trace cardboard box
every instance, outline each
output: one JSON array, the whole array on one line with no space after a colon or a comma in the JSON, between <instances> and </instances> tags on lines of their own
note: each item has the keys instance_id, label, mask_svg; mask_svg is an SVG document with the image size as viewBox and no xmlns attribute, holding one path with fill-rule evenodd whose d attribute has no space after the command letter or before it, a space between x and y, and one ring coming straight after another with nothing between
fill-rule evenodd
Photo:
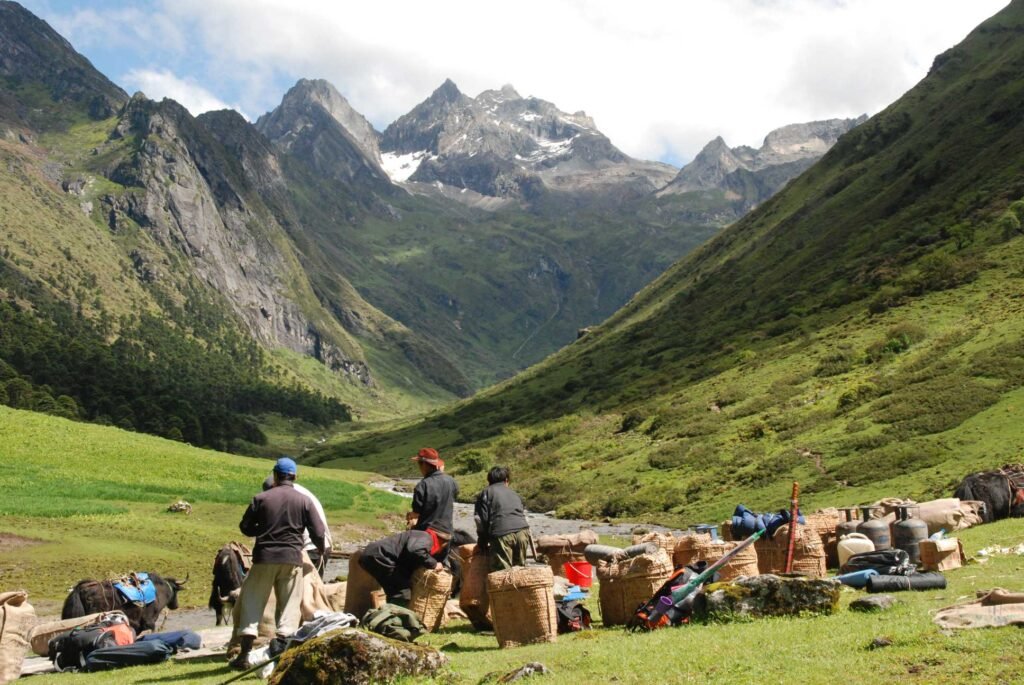
<instances>
[{"instance_id":1,"label":"cardboard box","mask_svg":"<svg viewBox=\"0 0 1024 685\"><path fill-rule=\"evenodd\" d=\"M961 567L965 560L962 542L957 538L944 538L940 540L925 540L920 543L920 557L923 570L928 571L944 571Z\"/></svg>"}]
</instances>

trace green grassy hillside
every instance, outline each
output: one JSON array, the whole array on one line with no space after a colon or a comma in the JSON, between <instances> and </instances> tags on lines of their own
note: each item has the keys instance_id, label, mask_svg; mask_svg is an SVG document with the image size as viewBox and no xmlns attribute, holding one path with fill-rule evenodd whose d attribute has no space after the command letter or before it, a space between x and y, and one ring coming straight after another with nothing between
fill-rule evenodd
<instances>
[{"instance_id":1,"label":"green grassy hillside","mask_svg":"<svg viewBox=\"0 0 1024 685\"><path fill-rule=\"evenodd\" d=\"M190 573L192 585L183 598L183 606L206 606L213 558L220 546L231 540L244 540L237 527L246 506L270 471L270 461L227 455L153 437L0 407L0 491L0 582L4 588L25 587L44 608L65 597L68 588L80 579L115 577L132 570L156 572L181 578ZM365 487L366 475L302 467L298 479L319 496L337 540L362 540L385 532L391 524L397 525L407 504L399 498ZM191 516L166 512L167 506L182 498L194 506Z\"/></svg>"},{"instance_id":2,"label":"green grassy hillside","mask_svg":"<svg viewBox=\"0 0 1024 685\"><path fill-rule=\"evenodd\" d=\"M421 421L348 439L319 450L314 463L406 471L405 456L422 443L440 446L471 492L482 485L482 470L494 461L510 463L531 506L563 513L689 522L726 516L739 501L760 509L783 504L793 478L803 482L809 506L864 501L882 494L945 495L964 472L1020 459L1024 446L1021 400L1024 396L1024 235L1024 121L1019 104L1024 90L1024 3L1018 1L974 31L963 43L938 57L928 77L896 103L843 138L823 159L771 200L678 263L593 332L536 367L482 395Z\"/></svg>"}]
</instances>

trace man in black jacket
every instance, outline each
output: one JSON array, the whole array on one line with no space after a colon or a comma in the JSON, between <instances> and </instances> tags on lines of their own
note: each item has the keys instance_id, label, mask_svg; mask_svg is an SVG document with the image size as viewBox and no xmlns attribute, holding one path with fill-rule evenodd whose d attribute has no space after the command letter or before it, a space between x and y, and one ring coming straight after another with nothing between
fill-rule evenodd
<instances>
[{"instance_id":1,"label":"man in black jacket","mask_svg":"<svg viewBox=\"0 0 1024 685\"><path fill-rule=\"evenodd\" d=\"M487 476L489 486L479 494L475 503L474 516L477 527L479 546L487 548L492 572L526 564L526 559L530 541L530 534L523 503L519 495L508 487L510 473L507 467L496 466L490 470Z\"/></svg>"},{"instance_id":2,"label":"man in black jacket","mask_svg":"<svg viewBox=\"0 0 1024 685\"><path fill-rule=\"evenodd\" d=\"M279 637L289 636L298 629L303 584L302 571L303 533L307 530L315 546L322 554L325 546L325 526L309 499L295 490L293 486L297 471L295 461L285 457L276 461L273 473L275 486L254 497L240 522L239 529L245 535L256 538L253 554L253 565L243 584L239 598L240 608L239 633L241 640L241 652L231 665L237 668L244 668L258 631L258 625L272 589L276 597L276 632Z\"/></svg>"},{"instance_id":3,"label":"man in black jacket","mask_svg":"<svg viewBox=\"0 0 1024 685\"><path fill-rule=\"evenodd\" d=\"M413 494L412 511L407 515L407 519L412 525L412 529L427 532L446 544L450 539L454 530L454 500L458 493L458 486L453 478L443 472L444 462L433 448L422 448L413 460L417 462L423 477L416 486Z\"/></svg>"},{"instance_id":4,"label":"man in black jacket","mask_svg":"<svg viewBox=\"0 0 1024 685\"><path fill-rule=\"evenodd\" d=\"M412 573L418 568L440 571L443 567L441 560L445 548L427 532L412 530L395 534L368 544L359 557L359 564L378 581L389 599L395 597L410 587Z\"/></svg>"}]
</instances>

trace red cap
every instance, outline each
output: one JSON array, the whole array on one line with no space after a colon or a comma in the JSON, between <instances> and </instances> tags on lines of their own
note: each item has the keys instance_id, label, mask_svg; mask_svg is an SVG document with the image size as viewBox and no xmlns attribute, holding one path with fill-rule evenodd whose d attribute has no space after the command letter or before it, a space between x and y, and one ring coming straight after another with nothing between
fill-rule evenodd
<instances>
[{"instance_id":1,"label":"red cap","mask_svg":"<svg viewBox=\"0 0 1024 685\"><path fill-rule=\"evenodd\" d=\"M412 460L426 463L439 468L444 466L444 462L440 459L438 451L429 447L427 448L422 448L416 456L412 457Z\"/></svg>"}]
</instances>

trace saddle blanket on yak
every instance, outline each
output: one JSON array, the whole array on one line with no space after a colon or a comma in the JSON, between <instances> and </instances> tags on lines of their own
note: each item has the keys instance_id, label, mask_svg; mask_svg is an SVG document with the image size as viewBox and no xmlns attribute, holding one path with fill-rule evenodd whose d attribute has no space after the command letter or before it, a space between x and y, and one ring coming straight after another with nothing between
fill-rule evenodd
<instances>
[{"instance_id":1,"label":"saddle blanket on yak","mask_svg":"<svg viewBox=\"0 0 1024 685\"><path fill-rule=\"evenodd\" d=\"M156 600L156 589L153 583L150 579L148 573L137 573L113 585L127 601L140 605L147 605Z\"/></svg>"}]
</instances>

